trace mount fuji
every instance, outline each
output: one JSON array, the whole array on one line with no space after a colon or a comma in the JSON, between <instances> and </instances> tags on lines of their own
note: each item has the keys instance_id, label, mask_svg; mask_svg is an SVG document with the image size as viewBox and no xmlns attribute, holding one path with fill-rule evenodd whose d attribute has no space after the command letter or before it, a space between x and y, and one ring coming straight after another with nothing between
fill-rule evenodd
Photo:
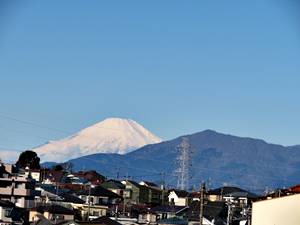
<instances>
[{"instance_id":1,"label":"mount fuji","mask_svg":"<svg viewBox=\"0 0 300 225\"><path fill-rule=\"evenodd\" d=\"M65 161L83 156L98 153L108 153L125 154L144 146L150 144L158 143L162 141L161 139L153 134L135 121L130 119L112 118L108 118L101 122L95 124L82 130L75 134L60 140L54 141L50 141L46 144L33 149L32 150L36 152L41 159L42 162L46 161L65 162Z\"/></svg>"}]
</instances>

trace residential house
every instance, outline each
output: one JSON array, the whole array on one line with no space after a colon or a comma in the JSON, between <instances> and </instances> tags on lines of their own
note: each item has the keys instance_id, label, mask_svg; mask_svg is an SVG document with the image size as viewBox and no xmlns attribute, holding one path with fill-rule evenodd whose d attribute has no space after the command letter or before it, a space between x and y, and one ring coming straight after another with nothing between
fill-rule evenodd
<instances>
[{"instance_id":1,"label":"residential house","mask_svg":"<svg viewBox=\"0 0 300 225\"><path fill-rule=\"evenodd\" d=\"M63 171L59 170L55 170L51 169L53 170L46 171L42 183L47 184L53 184L55 185L61 183L62 179L65 175L66 173Z\"/></svg>"},{"instance_id":2,"label":"residential house","mask_svg":"<svg viewBox=\"0 0 300 225\"><path fill-rule=\"evenodd\" d=\"M41 190L41 197L39 203L46 204L57 204L76 211L78 216L77 219L79 219L83 220L88 218L91 219L97 218L97 217L106 215L108 210L108 206L102 205L97 204L97 205L91 203L90 205L84 200L80 198L75 193L70 190L64 189L58 189L57 186L46 185L42 185L38 188Z\"/></svg>"},{"instance_id":3,"label":"residential house","mask_svg":"<svg viewBox=\"0 0 300 225\"><path fill-rule=\"evenodd\" d=\"M41 176L41 170L39 169L30 169L27 167L26 169L25 167L24 173L26 177L30 177L31 178L37 182L40 182L42 177Z\"/></svg>"},{"instance_id":4,"label":"residential house","mask_svg":"<svg viewBox=\"0 0 300 225\"><path fill-rule=\"evenodd\" d=\"M169 205L184 206L188 206L191 200L191 196L190 195L187 191L181 190L170 190L168 197L169 203Z\"/></svg>"},{"instance_id":5,"label":"residential house","mask_svg":"<svg viewBox=\"0 0 300 225\"><path fill-rule=\"evenodd\" d=\"M124 195L123 193L123 195L125 204L139 204L148 203L149 199L149 189L145 186L141 185L138 183L134 181L130 180L126 180L121 182L123 183L121 184L125 185Z\"/></svg>"},{"instance_id":6,"label":"residential house","mask_svg":"<svg viewBox=\"0 0 300 225\"><path fill-rule=\"evenodd\" d=\"M186 209L188 208L188 206L184 206L168 205L160 205L162 206L158 206L151 208L151 212L154 212L157 216L157 220L161 220L168 219L176 217L183 217L184 214Z\"/></svg>"},{"instance_id":7,"label":"residential house","mask_svg":"<svg viewBox=\"0 0 300 225\"><path fill-rule=\"evenodd\" d=\"M148 199L147 203L153 205L151 206L156 206L162 204L163 200L163 196L164 192L163 191L165 190L160 189L160 187L154 183L153 182L145 181L141 181L139 184L148 188Z\"/></svg>"},{"instance_id":8,"label":"residential house","mask_svg":"<svg viewBox=\"0 0 300 225\"><path fill-rule=\"evenodd\" d=\"M229 193L224 195L223 198L225 201L235 205L237 207L246 207L250 205L251 205L252 202L258 198L258 195L257 195L253 193L249 192L245 191L247 192L235 192Z\"/></svg>"},{"instance_id":9,"label":"residential house","mask_svg":"<svg viewBox=\"0 0 300 225\"><path fill-rule=\"evenodd\" d=\"M66 175L62 177L61 182L62 183L67 184L84 185L88 183L88 180L81 176L77 176L76 174L66 174Z\"/></svg>"},{"instance_id":10,"label":"residential house","mask_svg":"<svg viewBox=\"0 0 300 225\"><path fill-rule=\"evenodd\" d=\"M152 206L156 206L161 204L162 200L162 190L157 186L153 184L151 186L143 182L139 183L136 182L131 180L126 180L121 182L125 185L125 189L123 193L125 203L136 204L146 204Z\"/></svg>"},{"instance_id":11,"label":"residential house","mask_svg":"<svg viewBox=\"0 0 300 225\"><path fill-rule=\"evenodd\" d=\"M8 201L6 201L0 200L0 225L6 225L11 224L14 222L20 221L20 218L18 214L14 212L16 211L16 209L14 204Z\"/></svg>"},{"instance_id":12,"label":"residential house","mask_svg":"<svg viewBox=\"0 0 300 225\"><path fill-rule=\"evenodd\" d=\"M258 198L259 197L255 194L237 187L227 186L223 187L221 187L216 189L210 190L206 193L206 195L209 201L224 201L232 203L240 207L245 207L251 204L251 202Z\"/></svg>"},{"instance_id":13,"label":"residential house","mask_svg":"<svg viewBox=\"0 0 300 225\"><path fill-rule=\"evenodd\" d=\"M157 214L151 210L149 210L139 213L138 217L138 221L136 221L140 224L157 224Z\"/></svg>"},{"instance_id":14,"label":"residential house","mask_svg":"<svg viewBox=\"0 0 300 225\"><path fill-rule=\"evenodd\" d=\"M100 186L117 194L118 194L118 195L123 197L124 192L125 188L125 185L121 182L117 180L111 180L113 179L109 180L108 180L102 183Z\"/></svg>"},{"instance_id":15,"label":"residential house","mask_svg":"<svg viewBox=\"0 0 300 225\"><path fill-rule=\"evenodd\" d=\"M78 191L77 194L79 197L80 198L84 200L87 204L96 205L114 205L119 203L122 198L122 197L115 193L100 186L96 186L96 187L89 186L87 189Z\"/></svg>"},{"instance_id":16,"label":"residential house","mask_svg":"<svg viewBox=\"0 0 300 225\"><path fill-rule=\"evenodd\" d=\"M222 225L226 224L227 218L227 212L228 214L227 206L225 202L214 201L214 202L209 201L205 201L203 207L203 217L202 224L205 225ZM198 201L193 201L190 205L187 211L188 223L190 225L196 225L200 224L199 219L200 221L200 202Z\"/></svg>"},{"instance_id":17,"label":"residential house","mask_svg":"<svg viewBox=\"0 0 300 225\"><path fill-rule=\"evenodd\" d=\"M98 173L94 170L91 170L87 171L80 171L76 173L73 173L74 176L80 177L86 180L92 184L93 185L98 185L102 184L105 180L105 177L102 175Z\"/></svg>"},{"instance_id":18,"label":"residential house","mask_svg":"<svg viewBox=\"0 0 300 225\"><path fill-rule=\"evenodd\" d=\"M73 221L74 219L74 212L72 209L66 208L60 205L51 204L51 205L46 204L48 205L43 205L33 208L29 209L29 222L33 222L39 220L40 218L39 214L40 215L43 215L45 218L49 220L53 223L57 223L65 221Z\"/></svg>"}]
</instances>

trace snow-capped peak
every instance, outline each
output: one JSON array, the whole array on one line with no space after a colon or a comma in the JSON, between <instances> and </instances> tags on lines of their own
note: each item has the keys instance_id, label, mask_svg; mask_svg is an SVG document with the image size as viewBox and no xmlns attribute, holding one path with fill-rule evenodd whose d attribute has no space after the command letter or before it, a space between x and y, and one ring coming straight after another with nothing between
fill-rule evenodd
<instances>
[{"instance_id":1,"label":"snow-capped peak","mask_svg":"<svg viewBox=\"0 0 300 225\"><path fill-rule=\"evenodd\" d=\"M61 162L86 155L98 153L112 153L125 154L136 149L148 144L158 143L162 140L156 136L135 121L130 119L112 118L108 118L101 122L95 124L82 130L75 134L61 140L54 141L50 141L46 144L32 150L37 152L42 161L50 161Z\"/></svg>"}]
</instances>

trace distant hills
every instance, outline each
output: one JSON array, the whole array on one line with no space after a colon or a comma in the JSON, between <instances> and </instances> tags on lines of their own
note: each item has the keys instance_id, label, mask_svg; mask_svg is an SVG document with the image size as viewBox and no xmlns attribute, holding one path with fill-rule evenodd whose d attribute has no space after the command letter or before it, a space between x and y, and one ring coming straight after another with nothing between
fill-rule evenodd
<instances>
[{"instance_id":1,"label":"distant hills","mask_svg":"<svg viewBox=\"0 0 300 225\"><path fill-rule=\"evenodd\" d=\"M141 148L123 155L117 154L92 154L68 161L73 163L75 169L79 170L84 169L94 169L109 177L118 178L124 178L129 175L134 179L140 180L142 179L159 182L163 179L170 185L175 185L177 179L174 172L177 168L176 161L178 154L178 150L177 146L181 143L183 137L186 137L192 149L191 172L190 184L198 188L201 181L205 181L212 187L216 187L222 185L236 185L256 192L263 191L266 187L270 188L288 186L300 183L300 146L295 146L285 147L280 145L270 144L258 139L238 137L224 134L209 130L180 137L173 140L147 145Z\"/></svg>"}]
</instances>

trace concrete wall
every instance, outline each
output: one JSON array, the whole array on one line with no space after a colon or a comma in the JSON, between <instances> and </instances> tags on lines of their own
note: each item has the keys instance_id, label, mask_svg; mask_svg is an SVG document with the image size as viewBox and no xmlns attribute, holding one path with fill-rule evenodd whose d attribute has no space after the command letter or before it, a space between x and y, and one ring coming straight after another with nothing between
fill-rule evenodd
<instances>
[{"instance_id":1,"label":"concrete wall","mask_svg":"<svg viewBox=\"0 0 300 225\"><path fill-rule=\"evenodd\" d=\"M300 225L300 194L292 195L279 198L275 198L270 200L266 200L253 203L252 216L252 225Z\"/></svg>"}]
</instances>

